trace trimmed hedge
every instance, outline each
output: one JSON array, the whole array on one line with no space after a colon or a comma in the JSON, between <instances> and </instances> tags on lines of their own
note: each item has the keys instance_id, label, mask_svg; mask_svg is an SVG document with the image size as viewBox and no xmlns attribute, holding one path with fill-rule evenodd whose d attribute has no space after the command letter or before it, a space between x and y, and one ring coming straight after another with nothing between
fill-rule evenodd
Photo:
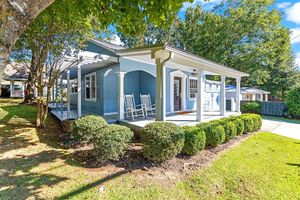
<instances>
[{"instance_id":1,"label":"trimmed hedge","mask_svg":"<svg viewBox=\"0 0 300 200\"><path fill-rule=\"evenodd\" d=\"M115 125L109 125L99 131L94 140L94 154L97 159L97 160L101 160L103 162L109 160L117 160L124 154L125 150L127 147L133 136L133 132L128 128L124 126L117 125L113 124Z\"/></svg>"},{"instance_id":2,"label":"trimmed hedge","mask_svg":"<svg viewBox=\"0 0 300 200\"><path fill-rule=\"evenodd\" d=\"M225 140L225 132L224 128L220 123L218 120L214 120L214 121L206 123L201 123L196 126L201 130L205 130L204 131L206 134L206 146L216 146L224 142Z\"/></svg>"},{"instance_id":3,"label":"trimmed hedge","mask_svg":"<svg viewBox=\"0 0 300 200\"><path fill-rule=\"evenodd\" d=\"M235 138L235 137L237 134L237 129L234 123L230 121L228 122L223 123L223 125L225 132L225 140L226 142L230 140L231 139Z\"/></svg>"},{"instance_id":4,"label":"trimmed hedge","mask_svg":"<svg viewBox=\"0 0 300 200\"><path fill-rule=\"evenodd\" d=\"M172 123L168 122L154 122L145 126L142 131L141 136L141 140L144 145L143 150L143 156L151 161L157 162L161 162L169 159L175 157L179 153L180 153L184 145L184 133L183 129L176 125Z\"/></svg>"},{"instance_id":5,"label":"trimmed hedge","mask_svg":"<svg viewBox=\"0 0 300 200\"><path fill-rule=\"evenodd\" d=\"M79 139L80 140L84 142L92 142L92 141L99 132L100 131L107 126L106 120L102 118L103 117L92 115L88 115L75 120L74 125L74 130L76 134L76 135Z\"/></svg>"},{"instance_id":6,"label":"trimmed hedge","mask_svg":"<svg viewBox=\"0 0 300 200\"><path fill-rule=\"evenodd\" d=\"M204 131L196 127L186 126L187 127L182 127L184 131L185 137L184 148L183 146L182 152L185 154L190 155L194 155L196 154L205 148L206 136Z\"/></svg>"},{"instance_id":7,"label":"trimmed hedge","mask_svg":"<svg viewBox=\"0 0 300 200\"><path fill-rule=\"evenodd\" d=\"M233 120L232 121L235 125L237 129L237 133L236 134L238 135L242 135L244 131L244 124L243 120L242 120L239 118Z\"/></svg>"},{"instance_id":8,"label":"trimmed hedge","mask_svg":"<svg viewBox=\"0 0 300 200\"><path fill-rule=\"evenodd\" d=\"M254 113L258 114L262 113L260 111L260 103L258 102L244 102L246 103L242 103L241 106L241 112L244 113Z\"/></svg>"}]
</instances>

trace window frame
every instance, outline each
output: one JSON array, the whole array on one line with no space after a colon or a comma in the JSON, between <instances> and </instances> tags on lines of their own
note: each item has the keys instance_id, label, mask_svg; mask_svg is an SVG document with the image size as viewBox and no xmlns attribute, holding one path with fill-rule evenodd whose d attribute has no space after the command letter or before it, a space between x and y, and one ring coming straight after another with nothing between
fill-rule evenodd
<instances>
[{"instance_id":1,"label":"window frame","mask_svg":"<svg viewBox=\"0 0 300 200\"><path fill-rule=\"evenodd\" d=\"M189 77L189 82L188 86L189 84L188 90L189 100L195 100L197 98L198 90L198 79L195 77ZM196 81L196 88L192 88L192 89L196 91L195 94L194 92L195 97L191 97L192 91L191 93L191 80Z\"/></svg>"},{"instance_id":2,"label":"window frame","mask_svg":"<svg viewBox=\"0 0 300 200\"><path fill-rule=\"evenodd\" d=\"M97 76L96 72L91 73L87 74L86 73L84 81L85 85L84 84L85 89L84 94L85 92L85 100L87 101L91 101L95 102L97 99ZM95 96L96 97L92 98L92 77L95 76ZM87 98L87 91L86 93L87 85L87 78L89 78L89 87L90 89L89 94L90 98Z\"/></svg>"}]
</instances>

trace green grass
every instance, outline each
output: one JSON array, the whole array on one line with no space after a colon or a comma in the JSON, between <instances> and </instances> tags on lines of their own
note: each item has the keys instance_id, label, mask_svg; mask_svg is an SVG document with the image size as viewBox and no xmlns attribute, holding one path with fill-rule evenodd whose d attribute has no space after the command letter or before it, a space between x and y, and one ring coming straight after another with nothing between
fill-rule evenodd
<instances>
[{"instance_id":1,"label":"green grass","mask_svg":"<svg viewBox=\"0 0 300 200\"><path fill-rule=\"evenodd\" d=\"M81 166L78 162L73 160L73 149L67 150L60 147L57 139L60 133L60 129L55 120L50 117L47 123L47 128L39 130L33 126L35 112L35 108L31 106L20 105L18 100L13 101L0 99L0 199L66 199L137 199L300 199L300 141L291 139L268 133L261 133L252 136L246 141L223 154L220 158L205 168L194 172L192 176L181 181L175 180L162 179L158 176L151 177L147 171L137 170L133 172L118 172L109 168L88 168ZM104 192L98 192L102 185L106 186Z\"/></svg>"},{"instance_id":2,"label":"green grass","mask_svg":"<svg viewBox=\"0 0 300 200\"><path fill-rule=\"evenodd\" d=\"M263 116L263 119L267 119L279 121L285 122L292 123L300 124L300 120L298 119L291 119L280 117L267 116Z\"/></svg>"}]
</instances>

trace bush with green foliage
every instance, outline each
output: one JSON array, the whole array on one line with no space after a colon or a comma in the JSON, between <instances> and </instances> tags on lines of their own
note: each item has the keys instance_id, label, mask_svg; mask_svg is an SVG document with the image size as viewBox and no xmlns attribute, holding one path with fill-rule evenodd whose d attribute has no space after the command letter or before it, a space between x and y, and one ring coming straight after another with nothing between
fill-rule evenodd
<instances>
[{"instance_id":1,"label":"bush with green foliage","mask_svg":"<svg viewBox=\"0 0 300 200\"><path fill-rule=\"evenodd\" d=\"M244 133L246 133L253 132L254 130L254 121L252 117L248 115L242 115L241 117L241 121L242 119L244 123Z\"/></svg>"},{"instance_id":2,"label":"bush with green foliage","mask_svg":"<svg viewBox=\"0 0 300 200\"><path fill-rule=\"evenodd\" d=\"M168 122L154 122L145 126L142 131L141 136L141 140L144 145L143 150L143 156L149 160L156 162L161 162L169 159L175 157L179 153L180 153L184 145L184 133L183 129L176 125L172 123Z\"/></svg>"},{"instance_id":3,"label":"bush with green foliage","mask_svg":"<svg viewBox=\"0 0 300 200\"><path fill-rule=\"evenodd\" d=\"M242 103L241 106L241 112L244 113L253 113L260 114L260 103L258 102L245 102L247 103Z\"/></svg>"},{"instance_id":4,"label":"bush with green foliage","mask_svg":"<svg viewBox=\"0 0 300 200\"><path fill-rule=\"evenodd\" d=\"M74 122L74 130L76 135L79 139L80 140L86 142L92 142L92 141L98 133L102 131L101 130L107 126L106 120L102 118L103 117L92 115L87 115L89 116L85 116L78 119Z\"/></svg>"},{"instance_id":5,"label":"bush with green foliage","mask_svg":"<svg viewBox=\"0 0 300 200\"><path fill-rule=\"evenodd\" d=\"M288 110L289 114L293 117L300 117L300 87L289 91L286 97L286 103Z\"/></svg>"},{"instance_id":6,"label":"bush with green foliage","mask_svg":"<svg viewBox=\"0 0 300 200\"><path fill-rule=\"evenodd\" d=\"M113 124L115 125L109 125L102 129L99 129L97 135L96 133L95 138L93 141L94 149L93 153L97 159L102 161L100 162L104 162L108 160L118 160L124 153L127 147L133 136L133 132L128 128L124 126L117 125Z\"/></svg>"},{"instance_id":7,"label":"bush with green foliage","mask_svg":"<svg viewBox=\"0 0 300 200\"><path fill-rule=\"evenodd\" d=\"M262 117L260 115L256 114L249 114L248 116L252 117L252 118L254 122L254 131L257 131L261 129L262 123Z\"/></svg>"},{"instance_id":8,"label":"bush with green foliage","mask_svg":"<svg viewBox=\"0 0 300 200\"><path fill-rule=\"evenodd\" d=\"M243 120L240 119L240 118L236 118L231 121L235 124L235 125L237 129L237 133L235 134L239 135L242 135L244 131L244 124Z\"/></svg>"},{"instance_id":9,"label":"bush with green foliage","mask_svg":"<svg viewBox=\"0 0 300 200\"><path fill-rule=\"evenodd\" d=\"M234 123L230 121L227 121L221 125L224 127L225 133L225 140L226 142L229 141L229 140L234 138L237 134L237 129Z\"/></svg>"},{"instance_id":10,"label":"bush with green foliage","mask_svg":"<svg viewBox=\"0 0 300 200\"><path fill-rule=\"evenodd\" d=\"M185 137L184 148L183 146L182 152L185 154L190 155L194 155L196 154L205 148L206 136L204 131L196 127L186 126L187 127L182 127L184 131Z\"/></svg>"},{"instance_id":11,"label":"bush with green foliage","mask_svg":"<svg viewBox=\"0 0 300 200\"><path fill-rule=\"evenodd\" d=\"M214 122L202 123L198 124L197 126L200 130L204 130L204 131L206 134L206 146L216 146L224 142L225 140L225 131L223 126L217 121L212 121Z\"/></svg>"}]
</instances>

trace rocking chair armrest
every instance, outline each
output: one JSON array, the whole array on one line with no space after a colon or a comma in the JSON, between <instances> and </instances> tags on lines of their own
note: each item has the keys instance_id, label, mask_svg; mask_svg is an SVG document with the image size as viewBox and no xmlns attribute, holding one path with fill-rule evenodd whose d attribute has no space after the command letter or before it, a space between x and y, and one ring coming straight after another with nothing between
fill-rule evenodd
<instances>
[{"instance_id":1,"label":"rocking chair armrest","mask_svg":"<svg viewBox=\"0 0 300 200\"><path fill-rule=\"evenodd\" d=\"M137 107L135 108L143 108L144 106L144 104L140 104L135 106Z\"/></svg>"}]
</instances>

